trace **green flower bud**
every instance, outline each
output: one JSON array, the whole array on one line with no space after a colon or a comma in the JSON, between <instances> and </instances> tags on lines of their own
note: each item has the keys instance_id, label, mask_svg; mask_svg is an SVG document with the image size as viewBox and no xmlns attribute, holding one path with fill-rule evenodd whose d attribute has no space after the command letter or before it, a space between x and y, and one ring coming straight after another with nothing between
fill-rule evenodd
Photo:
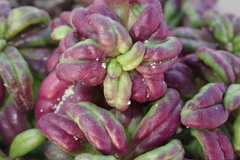
<instances>
[{"instance_id":1,"label":"green flower bud","mask_svg":"<svg viewBox=\"0 0 240 160\"><path fill-rule=\"evenodd\" d=\"M14 139L10 147L10 151L9 153L10 157L14 159L19 157L23 156L28 153L35 149L43 143L45 139L45 136L37 129L29 129L17 135Z\"/></svg>"},{"instance_id":2,"label":"green flower bud","mask_svg":"<svg viewBox=\"0 0 240 160\"><path fill-rule=\"evenodd\" d=\"M237 106L240 106L240 84L231 84L228 88L225 94L223 102L224 102L224 107L225 105L226 110L230 111L230 112L235 110L239 107Z\"/></svg>"},{"instance_id":3,"label":"green flower bud","mask_svg":"<svg viewBox=\"0 0 240 160\"><path fill-rule=\"evenodd\" d=\"M184 154L185 152L180 141L176 139L174 139L164 146L160 147L145 153L135 158L134 160L162 160L164 159L179 160L184 158Z\"/></svg>"},{"instance_id":4,"label":"green flower bud","mask_svg":"<svg viewBox=\"0 0 240 160\"><path fill-rule=\"evenodd\" d=\"M132 70L138 66L143 60L143 59L145 52L145 48L142 42L138 41L140 42L136 42L131 49L132 50L130 50L126 53L122 55L120 55L117 57L117 61L122 65L123 65L122 67L124 71L128 71Z\"/></svg>"},{"instance_id":5,"label":"green flower bud","mask_svg":"<svg viewBox=\"0 0 240 160\"><path fill-rule=\"evenodd\" d=\"M62 26L58 26L60 27L55 28L51 34L51 38L54 40L58 40L59 41L63 39L72 29L71 27L64 25Z\"/></svg>"}]
</instances>

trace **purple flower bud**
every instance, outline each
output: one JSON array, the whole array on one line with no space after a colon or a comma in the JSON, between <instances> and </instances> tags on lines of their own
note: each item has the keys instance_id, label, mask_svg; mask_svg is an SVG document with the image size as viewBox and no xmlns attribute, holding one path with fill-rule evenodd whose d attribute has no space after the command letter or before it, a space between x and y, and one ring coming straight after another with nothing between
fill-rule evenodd
<instances>
[{"instance_id":1,"label":"purple flower bud","mask_svg":"<svg viewBox=\"0 0 240 160\"><path fill-rule=\"evenodd\" d=\"M143 102L155 100L162 96L165 92L167 88L166 84L164 80L164 76L163 74L151 75L153 76L147 75L142 75L137 72L132 72L134 71L130 72L131 79L133 83L132 86L132 97L130 97L138 102L143 103Z\"/></svg>"},{"instance_id":2,"label":"purple flower bud","mask_svg":"<svg viewBox=\"0 0 240 160\"><path fill-rule=\"evenodd\" d=\"M0 134L3 139L3 140L7 145L11 144L11 143L15 136L27 129L27 125L24 119L24 117L23 113L16 109L16 106L12 103L8 103L5 108L1 111L0 112L0 121L1 119L0 128Z\"/></svg>"},{"instance_id":3,"label":"purple flower bud","mask_svg":"<svg viewBox=\"0 0 240 160\"><path fill-rule=\"evenodd\" d=\"M228 160L234 159L234 154L232 146L230 141L226 135L221 131L216 129L217 130L209 131L204 129L200 130L193 129L192 131L192 135L197 138L197 139L200 143L203 149L205 156L206 159L213 160L217 159L219 160L223 160L230 159Z\"/></svg>"},{"instance_id":4,"label":"purple flower bud","mask_svg":"<svg viewBox=\"0 0 240 160\"><path fill-rule=\"evenodd\" d=\"M169 37L163 41L145 41L144 44L146 48L146 52L144 57L144 61L151 61L156 62L163 61L167 60L172 59L178 56L182 49L182 45L180 41L175 37Z\"/></svg>"},{"instance_id":5,"label":"purple flower bud","mask_svg":"<svg viewBox=\"0 0 240 160\"><path fill-rule=\"evenodd\" d=\"M87 139L96 149L105 154L107 154L122 153L126 151L126 144L127 146L124 130L121 124L115 118L113 114L106 110L99 107L92 103L88 102L80 102L80 103L68 105L67 108L66 112L68 116L72 118L78 125L79 127L83 132Z\"/></svg>"},{"instance_id":6,"label":"purple flower bud","mask_svg":"<svg viewBox=\"0 0 240 160\"><path fill-rule=\"evenodd\" d=\"M159 1L157 0L155 0L151 1L143 1L135 2L133 1L131 5L133 6L133 10L134 12L134 6L142 12L138 13L139 11L136 10L135 14L137 13L136 17L137 17L136 21L132 24L130 30L129 28L129 32L134 41L143 41L149 39L149 38L157 29L161 22L162 21L164 20L162 15L162 7Z\"/></svg>"},{"instance_id":7,"label":"purple flower bud","mask_svg":"<svg viewBox=\"0 0 240 160\"><path fill-rule=\"evenodd\" d=\"M10 93L17 104L17 108L19 108L22 112L26 112L32 109L33 107L33 97L32 88L33 78L28 66L26 62L21 55L17 49L13 47L8 47L4 50L4 54L0 54L0 59L1 77L2 77L8 91Z\"/></svg>"},{"instance_id":8,"label":"purple flower bud","mask_svg":"<svg viewBox=\"0 0 240 160\"><path fill-rule=\"evenodd\" d=\"M87 39L87 40L79 42L79 43L70 48L69 48L65 51L61 57L60 62L56 67L56 74L59 79L64 80L70 82L72 82L80 80L86 80L99 76L105 68L103 67L105 62L101 59L104 55L99 45L94 41L90 39ZM101 83L102 81L98 82Z\"/></svg>"},{"instance_id":9,"label":"purple flower bud","mask_svg":"<svg viewBox=\"0 0 240 160\"><path fill-rule=\"evenodd\" d=\"M177 91L173 89L169 89L166 93L162 98L155 102L147 113L143 118L137 127L134 133L133 132L133 137L130 143L129 144L129 149L126 155L126 159L130 159L135 156L147 151L151 150L153 148L162 144L168 140L176 131L178 127L180 124L180 112L182 107L182 103L180 99L179 95Z\"/></svg>"},{"instance_id":10,"label":"purple flower bud","mask_svg":"<svg viewBox=\"0 0 240 160\"><path fill-rule=\"evenodd\" d=\"M212 129L217 127L224 123L227 119L229 114L225 109L222 103L223 95L225 92L226 88L223 83L209 83L200 89L199 93L192 98L192 99L187 102L181 112L181 120L184 125L191 128L203 128Z\"/></svg>"},{"instance_id":11,"label":"purple flower bud","mask_svg":"<svg viewBox=\"0 0 240 160\"><path fill-rule=\"evenodd\" d=\"M169 59L164 61L155 62L149 61L144 61L136 68L136 72L137 71L144 75L154 75L161 74L168 70L168 69L172 67L172 65L176 63L178 57L174 57L173 59Z\"/></svg>"},{"instance_id":12,"label":"purple flower bud","mask_svg":"<svg viewBox=\"0 0 240 160\"><path fill-rule=\"evenodd\" d=\"M110 18L116 21L118 21L118 17L116 16L114 12L112 12L106 7L102 5L91 4L87 9L80 7L79 7L73 10L71 14L71 22L72 24L82 36L96 40L97 38L96 31L92 28L91 23L88 19L89 19L90 15L95 14L97 14L96 13Z\"/></svg>"},{"instance_id":13,"label":"purple flower bud","mask_svg":"<svg viewBox=\"0 0 240 160\"><path fill-rule=\"evenodd\" d=\"M125 53L131 48L132 44L132 40L126 29L119 23L109 18L99 14L91 14L93 15L89 16L89 23L93 28L96 31L98 39L99 44L102 46L104 53L108 56L113 57L118 55L121 53Z\"/></svg>"},{"instance_id":14,"label":"purple flower bud","mask_svg":"<svg viewBox=\"0 0 240 160\"><path fill-rule=\"evenodd\" d=\"M83 149L82 142L85 138L85 137L83 133L75 122L71 120L66 116L56 114L52 113L48 113L43 116L38 120L37 125L38 129L51 141L57 145L59 147L65 151L69 152L70 153L77 153L81 151Z\"/></svg>"}]
</instances>

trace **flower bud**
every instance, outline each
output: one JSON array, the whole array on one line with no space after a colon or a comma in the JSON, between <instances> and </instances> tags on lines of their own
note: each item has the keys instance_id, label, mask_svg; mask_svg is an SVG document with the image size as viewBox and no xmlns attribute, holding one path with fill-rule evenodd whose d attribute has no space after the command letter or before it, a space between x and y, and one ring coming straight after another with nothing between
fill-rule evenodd
<instances>
[{"instance_id":1,"label":"flower bud","mask_svg":"<svg viewBox=\"0 0 240 160\"><path fill-rule=\"evenodd\" d=\"M197 138L197 139L201 145L204 152L205 156L206 159L213 160L217 159L220 160L224 160L228 159L230 160L234 159L234 154L232 146L230 141L226 135L221 131L216 129L212 131L209 131L205 129L199 130L194 129L192 130L191 131L192 135Z\"/></svg>"},{"instance_id":2,"label":"flower bud","mask_svg":"<svg viewBox=\"0 0 240 160\"><path fill-rule=\"evenodd\" d=\"M28 66L26 62L23 58L22 56L16 48L12 47L6 47L4 54L0 54L0 65L1 73L0 73L2 77L7 89L17 104L17 108L19 108L22 112L26 112L32 109L33 107L33 97L32 88L33 78Z\"/></svg>"},{"instance_id":3,"label":"flower bud","mask_svg":"<svg viewBox=\"0 0 240 160\"><path fill-rule=\"evenodd\" d=\"M67 110L66 111L67 115L73 119L78 125L79 127L83 132L89 142L90 143L98 150L104 154L109 154L122 153L126 151L127 144L124 130L121 124L115 118L113 114L106 110L97 106L94 104L90 102L79 102L81 103L72 104L67 106Z\"/></svg>"},{"instance_id":4,"label":"flower bud","mask_svg":"<svg viewBox=\"0 0 240 160\"><path fill-rule=\"evenodd\" d=\"M131 95L131 91L132 85L131 79L128 73L124 71L116 78L111 78L108 74L106 77L104 81L104 95L108 104L122 111L126 110L128 108Z\"/></svg>"},{"instance_id":5,"label":"flower bud","mask_svg":"<svg viewBox=\"0 0 240 160\"><path fill-rule=\"evenodd\" d=\"M84 134L83 133L79 128L77 124L66 116L52 113L48 113L43 116L38 120L37 125L38 129L51 141L57 145L59 147L65 151L69 152L70 153L77 153L81 151L83 149L82 142L85 138Z\"/></svg>"},{"instance_id":6,"label":"flower bud","mask_svg":"<svg viewBox=\"0 0 240 160\"><path fill-rule=\"evenodd\" d=\"M45 138L43 134L37 129L29 129L17 135L14 139L10 147L9 156L14 159L19 157L23 156L29 152L30 152L35 149L42 144L45 140Z\"/></svg>"},{"instance_id":7,"label":"flower bud","mask_svg":"<svg viewBox=\"0 0 240 160\"><path fill-rule=\"evenodd\" d=\"M130 148L127 153L125 158L130 159L142 153L150 150L153 148L162 144L170 138L176 131L180 124L180 112L182 107L182 103L180 99L179 95L177 91L173 89L168 89L166 93L162 98L158 100L151 106L149 111L147 113L142 119L136 129L133 133L133 137L129 144L129 148Z\"/></svg>"},{"instance_id":8,"label":"flower bud","mask_svg":"<svg viewBox=\"0 0 240 160\"><path fill-rule=\"evenodd\" d=\"M229 114L225 109L223 105L222 104L223 95L225 92L226 88L223 83L209 83L200 89L199 93L194 96L191 100L187 101L181 112L181 120L184 125L191 128L202 128L213 129L219 126L224 123L227 119Z\"/></svg>"},{"instance_id":9,"label":"flower bud","mask_svg":"<svg viewBox=\"0 0 240 160\"><path fill-rule=\"evenodd\" d=\"M73 29L68 26L64 25L62 26L58 26L60 27L55 28L51 34L51 39L57 41L61 40Z\"/></svg>"}]
</instances>

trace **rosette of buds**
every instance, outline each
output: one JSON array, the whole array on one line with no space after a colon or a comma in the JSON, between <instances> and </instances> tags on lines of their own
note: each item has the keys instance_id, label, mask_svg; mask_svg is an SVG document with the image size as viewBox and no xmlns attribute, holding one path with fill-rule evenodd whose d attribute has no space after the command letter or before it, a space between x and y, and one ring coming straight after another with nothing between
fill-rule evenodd
<instances>
[{"instance_id":1,"label":"rosette of buds","mask_svg":"<svg viewBox=\"0 0 240 160\"><path fill-rule=\"evenodd\" d=\"M131 102L131 99L140 102L144 102L156 100L164 94L166 90L166 86L163 73L171 67L175 63L182 48L180 41L176 38L168 35L168 31L162 11L160 2L158 0L148 1L109 1L98 1L86 8L77 8L70 12L63 12L59 20L55 20L52 26L54 30L52 33L52 38L57 39L63 38L60 43L58 49L61 55L55 69L57 77L61 80L68 82L82 81L88 85L93 86L103 83L104 96L108 104L122 111L126 110Z\"/></svg>"},{"instance_id":2,"label":"rosette of buds","mask_svg":"<svg viewBox=\"0 0 240 160\"><path fill-rule=\"evenodd\" d=\"M50 29L48 26L50 19L49 15L44 11L34 7L27 6L11 9L9 3L6 1L0 1L0 68L0 72L1 78L8 93L7 93L5 97L9 94L17 105L15 106L23 112L26 112L32 109L34 105L33 94L33 76L31 70L40 70L40 75L46 73L46 69L42 68L48 56L50 55L51 51L47 49L43 51L39 51L39 47L43 47L50 43L49 35ZM1 89L2 92L2 86Z\"/></svg>"}]
</instances>

